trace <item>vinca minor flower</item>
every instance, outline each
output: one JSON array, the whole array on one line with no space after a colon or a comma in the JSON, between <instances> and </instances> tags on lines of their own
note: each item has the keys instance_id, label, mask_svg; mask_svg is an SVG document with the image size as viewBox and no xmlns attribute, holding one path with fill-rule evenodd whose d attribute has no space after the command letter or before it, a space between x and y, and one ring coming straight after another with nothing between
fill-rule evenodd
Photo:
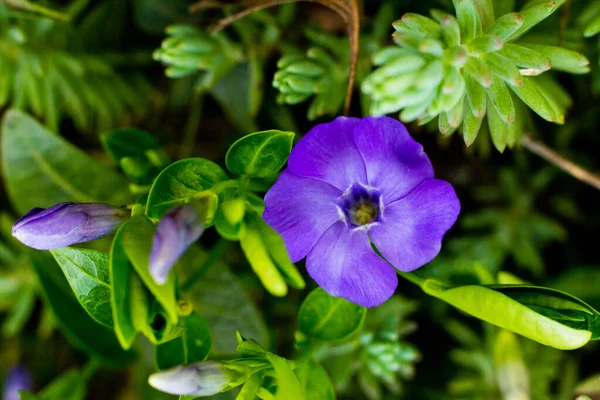
<instances>
[{"instance_id":1,"label":"vinca minor flower","mask_svg":"<svg viewBox=\"0 0 600 400\"><path fill-rule=\"evenodd\" d=\"M332 122L315 126L296 146L290 156L287 168L266 195L264 218L283 238L292 261L296 262L306 257L307 270L311 277L329 293L367 307L379 305L393 294L397 285L397 278L393 266L401 271L411 271L431 261L439 252L443 235L454 223L461 207L454 190L449 183L434 178L433 168L421 145L414 141L400 121L386 117L360 119L340 117ZM371 241L385 259L379 257L372 247Z\"/></svg>"},{"instance_id":2,"label":"vinca minor flower","mask_svg":"<svg viewBox=\"0 0 600 400\"><path fill-rule=\"evenodd\" d=\"M19 400L21 396L20 397L19 391L24 390L30 390L33 388L31 375L27 369L23 365L18 365L8 370L5 376L3 384L3 393L2 400Z\"/></svg>"},{"instance_id":3,"label":"vinca minor flower","mask_svg":"<svg viewBox=\"0 0 600 400\"><path fill-rule=\"evenodd\" d=\"M198 209L191 205L183 205L172 208L164 215L158 224L156 232L154 236L149 265L150 272L155 281L160 284L164 284L167 280L169 272L180 256L186 251L188 247L200 237L204 230L204 223L200 217L200 213Z\"/></svg>"},{"instance_id":4,"label":"vinca minor flower","mask_svg":"<svg viewBox=\"0 0 600 400\"><path fill-rule=\"evenodd\" d=\"M109 235L114 232L129 215L127 210L103 203L67 203L58 204L48 209L34 208L22 217L13 225L12 232L13 236L26 245L39 250L48 250L68 246L73 244L91 241Z\"/></svg>"}]
</instances>

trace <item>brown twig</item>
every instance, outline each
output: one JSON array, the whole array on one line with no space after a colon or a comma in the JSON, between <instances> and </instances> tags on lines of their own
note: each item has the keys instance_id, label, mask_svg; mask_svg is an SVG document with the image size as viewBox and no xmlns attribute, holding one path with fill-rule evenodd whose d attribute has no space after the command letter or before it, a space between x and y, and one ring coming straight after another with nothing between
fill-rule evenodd
<instances>
[{"instance_id":1,"label":"brown twig","mask_svg":"<svg viewBox=\"0 0 600 400\"><path fill-rule=\"evenodd\" d=\"M592 186L600 190L600 176L589 171L576 164L557 153L543 143L532 139L529 135L524 135L521 142L524 147L533 153L539 156L558 167L579 180Z\"/></svg>"}]
</instances>

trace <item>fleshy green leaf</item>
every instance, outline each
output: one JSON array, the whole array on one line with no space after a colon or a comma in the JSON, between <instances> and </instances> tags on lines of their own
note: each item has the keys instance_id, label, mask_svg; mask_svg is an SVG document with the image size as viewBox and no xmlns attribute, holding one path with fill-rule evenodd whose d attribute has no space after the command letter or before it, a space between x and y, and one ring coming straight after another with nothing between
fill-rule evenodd
<instances>
[{"instance_id":1,"label":"fleshy green leaf","mask_svg":"<svg viewBox=\"0 0 600 400\"><path fill-rule=\"evenodd\" d=\"M298 315L300 328L304 333L321 340L331 341L340 340L352 334L358 330L361 325L366 314L366 308L352 303L342 298L334 297L330 295L321 288L317 288L311 292L303 302Z\"/></svg>"},{"instance_id":2,"label":"fleshy green leaf","mask_svg":"<svg viewBox=\"0 0 600 400\"><path fill-rule=\"evenodd\" d=\"M472 0L453 0L453 2L456 12L457 19L460 26L462 42L464 43L468 43L482 33L482 27L481 20L476 7Z\"/></svg>"},{"instance_id":3,"label":"fleshy green leaf","mask_svg":"<svg viewBox=\"0 0 600 400\"><path fill-rule=\"evenodd\" d=\"M453 287L446 287L435 280L429 279L421 286L425 292L446 302L477 318L526 337L548 346L563 350L574 349L581 347L587 343L592 337L592 332L588 330L572 328L563 321L557 321L552 317L546 316L539 312L539 308L534 309L510 297L508 291L505 295L500 287L489 287L472 285Z\"/></svg>"},{"instance_id":4,"label":"fleshy green leaf","mask_svg":"<svg viewBox=\"0 0 600 400\"><path fill-rule=\"evenodd\" d=\"M51 250L52 254L65 275L75 295L82 306L95 321L112 329L113 323L110 301L111 291L109 276L109 259L108 254L102 252L68 247Z\"/></svg>"},{"instance_id":5,"label":"fleshy green leaf","mask_svg":"<svg viewBox=\"0 0 600 400\"><path fill-rule=\"evenodd\" d=\"M290 154L295 133L273 130L258 132L243 137L234 143L227 152L226 159L227 168L232 172L239 175L246 175L256 178L263 178L275 174L282 168Z\"/></svg>"},{"instance_id":6,"label":"fleshy green leaf","mask_svg":"<svg viewBox=\"0 0 600 400\"><path fill-rule=\"evenodd\" d=\"M502 120L509 124L514 122L515 118L515 109L510 92L505 84L502 80L495 76L490 87L486 88L486 92L493 106ZM488 114L490 111L488 106L488 108Z\"/></svg>"},{"instance_id":7,"label":"fleshy green leaf","mask_svg":"<svg viewBox=\"0 0 600 400\"><path fill-rule=\"evenodd\" d=\"M294 373L287 360L272 353L267 353L266 358L272 365L275 373L275 378L277 382L277 390L275 396L275 400L288 400L293 398L298 400L302 400L306 399L305 393L300 382Z\"/></svg>"},{"instance_id":8,"label":"fleshy green leaf","mask_svg":"<svg viewBox=\"0 0 600 400\"><path fill-rule=\"evenodd\" d=\"M523 10L520 13L523 18L523 24L510 35L506 39L508 42L516 39L521 36L533 27L553 13L557 8L557 2L550 1L544 2Z\"/></svg>"},{"instance_id":9,"label":"fleshy green leaf","mask_svg":"<svg viewBox=\"0 0 600 400\"><path fill-rule=\"evenodd\" d=\"M538 52L519 45L508 43L496 53L501 56L505 57L518 67L529 69L541 72L549 70L552 66L549 58Z\"/></svg>"},{"instance_id":10,"label":"fleshy green leaf","mask_svg":"<svg viewBox=\"0 0 600 400\"><path fill-rule=\"evenodd\" d=\"M549 58L551 63L552 69L577 74L589 72L589 61L583 54L562 47L538 44L523 44L523 46L538 52Z\"/></svg>"},{"instance_id":11,"label":"fleshy green leaf","mask_svg":"<svg viewBox=\"0 0 600 400\"><path fill-rule=\"evenodd\" d=\"M506 14L496 20L493 25L492 25L485 30L485 34L496 36L502 40L506 40L518 29L523 25L524 20L523 16L519 13L514 12L512 13Z\"/></svg>"},{"instance_id":12,"label":"fleshy green leaf","mask_svg":"<svg viewBox=\"0 0 600 400\"><path fill-rule=\"evenodd\" d=\"M519 86L511 86L512 91L528 106L535 112L547 121L558 123L562 123L565 115L559 115L544 95L540 91L537 84L533 78L529 77L523 77L523 83Z\"/></svg>"}]
</instances>

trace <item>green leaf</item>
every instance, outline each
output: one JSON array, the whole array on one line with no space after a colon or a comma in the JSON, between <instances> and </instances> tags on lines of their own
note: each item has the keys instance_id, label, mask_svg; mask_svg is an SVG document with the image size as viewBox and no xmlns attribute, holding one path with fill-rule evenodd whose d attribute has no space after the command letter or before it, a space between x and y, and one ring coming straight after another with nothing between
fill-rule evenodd
<instances>
[{"instance_id":1,"label":"green leaf","mask_svg":"<svg viewBox=\"0 0 600 400\"><path fill-rule=\"evenodd\" d=\"M232 172L239 175L247 175L254 178L263 178L273 175L279 171L286 162L290 154L295 133L272 130L254 133L247 135L236 141L229 149L226 156L226 164L228 169Z\"/></svg>"},{"instance_id":2,"label":"green leaf","mask_svg":"<svg viewBox=\"0 0 600 400\"><path fill-rule=\"evenodd\" d=\"M246 233L240 239L240 245L246 257L252 268L260 280L262 284L268 292L275 296L282 297L286 295L288 290L287 286L282 276L269 254L262 235L257 220L253 221L248 221L246 225Z\"/></svg>"},{"instance_id":3,"label":"green leaf","mask_svg":"<svg viewBox=\"0 0 600 400\"><path fill-rule=\"evenodd\" d=\"M468 75L465 75L465 80L467 96L468 101L471 109L474 115L479 118L483 118L485 116L486 112L487 99L485 90L475 79Z\"/></svg>"},{"instance_id":4,"label":"green leaf","mask_svg":"<svg viewBox=\"0 0 600 400\"><path fill-rule=\"evenodd\" d=\"M112 329L113 321L110 302L111 290L109 276L109 259L108 254L97 251L68 247L64 247L50 251L65 275L75 295L82 306L95 321Z\"/></svg>"},{"instance_id":5,"label":"green leaf","mask_svg":"<svg viewBox=\"0 0 600 400\"><path fill-rule=\"evenodd\" d=\"M155 282L150 273L149 268L149 262L155 228L153 223L149 219L139 214L132 217L125 226L122 236L122 244L126 254L137 273L147 288L163 307L169 318L172 323L176 324L178 320L178 308L175 296L175 278L174 271L172 271L166 283L161 285Z\"/></svg>"},{"instance_id":6,"label":"green leaf","mask_svg":"<svg viewBox=\"0 0 600 400\"><path fill-rule=\"evenodd\" d=\"M539 90L538 85L533 77L523 77L523 83L519 86L511 86L511 90L528 106L535 112L547 121L554 122L559 124L564 122L564 115L557 114L556 110L540 90Z\"/></svg>"},{"instance_id":7,"label":"green leaf","mask_svg":"<svg viewBox=\"0 0 600 400\"><path fill-rule=\"evenodd\" d=\"M303 289L305 286L305 282L295 265L291 262L283 240L264 220L258 220L263 240L270 256L277 266L282 274L284 279L293 287L297 289Z\"/></svg>"},{"instance_id":8,"label":"green leaf","mask_svg":"<svg viewBox=\"0 0 600 400\"><path fill-rule=\"evenodd\" d=\"M122 177L112 170L104 168L84 153L49 131L31 117L19 111L11 110L5 114L2 126L2 167L8 193L13 205L19 212L23 213L35 207L48 207L65 201L80 202L104 202L118 205L127 203L130 199L127 183Z\"/></svg>"},{"instance_id":9,"label":"green leaf","mask_svg":"<svg viewBox=\"0 0 600 400\"><path fill-rule=\"evenodd\" d=\"M36 297L36 293L32 287L22 285L11 299L12 307L6 317L2 325L2 333L5 338L13 338L19 334L29 319L34 309Z\"/></svg>"},{"instance_id":10,"label":"green leaf","mask_svg":"<svg viewBox=\"0 0 600 400\"><path fill-rule=\"evenodd\" d=\"M453 2L456 12L457 19L460 26L461 36L463 43L468 43L482 33L482 24L476 6L472 0L453 0Z\"/></svg>"},{"instance_id":11,"label":"green leaf","mask_svg":"<svg viewBox=\"0 0 600 400\"><path fill-rule=\"evenodd\" d=\"M537 51L526 48L526 47L509 43L506 43L502 49L497 52L497 54L507 59L516 66L541 72L549 70L552 66L549 58Z\"/></svg>"},{"instance_id":12,"label":"green leaf","mask_svg":"<svg viewBox=\"0 0 600 400\"><path fill-rule=\"evenodd\" d=\"M544 315L538 312L540 308L533 309L510 297L509 289L504 293L501 286L489 287L472 285L453 287L447 287L437 280L429 279L421 286L425 292L446 302L475 317L515 333L525 336L542 344L563 350L574 349L584 346L591 338L593 333L588 330L573 328L567 325L564 320L558 321L553 318ZM583 310L578 313L585 313Z\"/></svg>"},{"instance_id":13,"label":"green leaf","mask_svg":"<svg viewBox=\"0 0 600 400\"><path fill-rule=\"evenodd\" d=\"M491 53L481 55L481 59L488 63L490 65L492 72L501 78L507 83L514 86L517 86L521 84L523 79L521 74L519 70L511 61L506 58L499 55L495 52Z\"/></svg>"},{"instance_id":14,"label":"green leaf","mask_svg":"<svg viewBox=\"0 0 600 400\"><path fill-rule=\"evenodd\" d=\"M504 398L510 398L513 396L524 398L531 398L530 390L529 375L527 368L523 360L518 338L512 333L502 329L497 336L494 345L494 363L497 381Z\"/></svg>"},{"instance_id":15,"label":"green leaf","mask_svg":"<svg viewBox=\"0 0 600 400\"><path fill-rule=\"evenodd\" d=\"M40 398L46 400L60 400L64 399L75 400L84 400L87 393L87 376L77 369L70 369L62 374L51 382L51 383L42 390L39 393Z\"/></svg>"},{"instance_id":16,"label":"green leaf","mask_svg":"<svg viewBox=\"0 0 600 400\"><path fill-rule=\"evenodd\" d=\"M111 308L112 312L114 329L117 337L121 345L124 349L130 349L137 336L138 331L135 326L132 311L134 292L132 287L135 273L125 252L122 241L123 233L128 222L125 222L118 230L114 237L109 256L109 272L111 287Z\"/></svg>"},{"instance_id":17,"label":"green leaf","mask_svg":"<svg viewBox=\"0 0 600 400\"><path fill-rule=\"evenodd\" d=\"M267 353L266 358L272 365L275 373L275 378L277 382L277 390L275 396L275 400L287 400L291 399L302 400L306 399L304 390L298 379L294 373L287 360L272 353Z\"/></svg>"},{"instance_id":18,"label":"green leaf","mask_svg":"<svg viewBox=\"0 0 600 400\"><path fill-rule=\"evenodd\" d=\"M465 104L464 111L463 124L462 126L463 136L465 143L467 147L471 145L476 139L480 129L481 125L483 119L475 116L470 106Z\"/></svg>"},{"instance_id":19,"label":"green leaf","mask_svg":"<svg viewBox=\"0 0 600 400\"><path fill-rule=\"evenodd\" d=\"M327 372L320 364L313 360L310 360L301 367L293 372L295 372L304 388L307 399L332 400L336 400L335 390Z\"/></svg>"},{"instance_id":20,"label":"green leaf","mask_svg":"<svg viewBox=\"0 0 600 400\"><path fill-rule=\"evenodd\" d=\"M455 17L451 15L435 9L431 10L431 14L438 23L440 24L441 28L442 37L443 37L448 47L453 48L451 47L459 46L461 41L460 28L459 24Z\"/></svg>"},{"instance_id":21,"label":"green leaf","mask_svg":"<svg viewBox=\"0 0 600 400\"><path fill-rule=\"evenodd\" d=\"M153 218L159 218L169 209L174 206L187 203L204 195L202 192L209 190L217 183L228 179L226 173L216 164L211 161L200 158L188 158L176 162L170 165L161 172L153 184L148 197L147 208L147 215Z\"/></svg>"},{"instance_id":22,"label":"green leaf","mask_svg":"<svg viewBox=\"0 0 600 400\"><path fill-rule=\"evenodd\" d=\"M192 302L195 311L205 319L212 333L213 343L212 356L235 355L238 344L234 334L237 330L246 336L255 338L260 344L264 345L268 343L268 332L262 317L253 302L244 289L239 278L230 271L227 265L218 260L212 266L207 267L200 279L195 280L185 297ZM177 266L186 269L177 271L183 276L197 273L209 256L197 247L192 245L181 259Z\"/></svg>"},{"instance_id":23,"label":"green leaf","mask_svg":"<svg viewBox=\"0 0 600 400\"><path fill-rule=\"evenodd\" d=\"M497 150L502 153L505 149L507 144L508 123L504 122L496 110L496 108L489 104L488 109L487 120L491 138L494 145Z\"/></svg>"},{"instance_id":24,"label":"green leaf","mask_svg":"<svg viewBox=\"0 0 600 400\"><path fill-rule=\"evenodd\" d=\"M504 82L496 76L494 76L493 82L486 90L487 95L498 114L503 121L509 124L513 123L515 119L515 109L510 92ZM488 107L488 114L490 111Z\"/></svg>"},{"instance_id":25,"label":"green leaf","mask_svg":"<svg viewBox=\"0 0 600 400\"><path fill-rule=\"evenodd\" d=\"M146 183L151 183L152 179L160 172L160 168L165 167L169 162L169 158L167 154L161 146L158 140L143 130L133 128L113 130L101 136L103 146L113 159L120 164L126 175L132 179Z\"/></svg>"},{"instance_id":26,"label":"green leaf","mask_svg":"<svg viewBox=\"0 0 600 400\"><path fill-rule=\"evenodd\" d=\"M557 8L557 2L552 1L548 1L523 10L520 13L523 18L523 24L505 39L508 41L513 41L521 36L533 27L553 13Z\"/></svg>"},{"instance_id":27,"label":"green leaf","mask_svg":"<svg viewBox=\"0 0 600 400\"><path fill-rule=\"evenodd\" d=\"M132 360L133 354L122 350L117 339L112 331L97 323L82 309L69 286L60 268L52 258L46 257L44 253L36 252L29 255L39 279L44 297L52 310L62 330L72 343L76 347L87 353L94 358L109 366L120 367L126 364Z\"/></svg>"},{"instance_id":28,"label":"green leaf","mask_svg":"<svg viewBox=\"0 0 600 400\"><path fill-rule=\"evenodd\" d=\"M562 47L538 44L530 44L524 43L523 46L527 48L532 49L544 55L550 60L552 69L577 74L589 72L589 60L582 54Z\"/></svg>"},{"instance_id":29,"label":"green leaf","mask_svg":"<svg viewBox=\"0 0 600 400\"><path fill-rule=\"evenodd\" d=\"M183 329L181 336L156 346L156 362L159 369L167 369L179 365L192 363L202 361L206 359L212 347L212 340L209 328L204 319L195 313L193 313L186 317L181 318L180 325Z\"/></svg>"},{"instance_id":30,"label":"green leaf","mask_svg":"<svg viewBox=\"0 0 600 400\"><path fill-rule=\"evenodd\" d=\"M261 373L256 373L249 377L246 381L244 385L234 400L255 400L257 395L258 390L260 389L263 376Z\"/></svg>"},{"instance_id":31,"label":"green leaf","mask_svg":"<svg viewBox=\"0 0 600 400\"><path fill-rule=\"evenodd\" d=\"M357 331L361 326L366 314L366 308L352 303L342 298L334 297L330 295L321 288L317 288L310 293L301 305L298 316L300 328L303 332L311 336L320 340L333 341L345 338Z\"/></svg>"},{"instance_id":32,"label":"green leaf","mask_svg":"<svg viewBox=\"0 0 600 400\"><path fill-rule=\"evenodd\" d=\"M492 25L485 30L485 34L496 36L505 41L512 34L523 25L524 20L523 16L519 13L514 12L512 13L506 14L496 20L493 25Z\"/></svg>"}]
</instances>

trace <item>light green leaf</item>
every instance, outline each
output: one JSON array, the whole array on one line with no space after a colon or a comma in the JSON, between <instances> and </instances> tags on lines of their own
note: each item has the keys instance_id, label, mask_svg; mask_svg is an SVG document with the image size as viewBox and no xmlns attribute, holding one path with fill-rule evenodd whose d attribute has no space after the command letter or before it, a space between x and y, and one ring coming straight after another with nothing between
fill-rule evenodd
<instances>
[{"instance_id":1,"label":"light green leaf","mask_svg":"<svg viewBox=\"0 0 600 400\"><path fill-rule=\"evenodd\" d=\"M553 13L558 8L557 2L553 1L548 1L523 10L519 13L523 18L523 24L505 39L508 41L513 41L521 36L533 27Z\"/></svg>"},{"instance_id":2,"label":"light green leaf","mask_svg":"<svg viewBox=\"0 0 600 400\"><path fill-rule=\"evenodd\" d=\"M515 119L515 109L510 92L504 82L496 76L494 76L492 84L486 90L487 95L498 114L503 121L509 124L513 123ZM490 111L488 107L488 114Z\"/></svg>"},{"instance_id":3,"label":"light green leaf","mask_svg":"<svg viewBox=\"0 0 600 400\"><path fill-rule=\"evenodd\" d=\"M332 400L336 400L335 389L327 372L320 364L313 360L310 360L299 368L294 371L304 388L307 399Z\"/></svg>"},{"instance_id":4,"label":"light green leaf","mask_svg":"<svg viewBox=\"0 0 600 400\"><path fill-rule=\"evenodd\" d=\"M366 314L366 308L352 303L342 298L334 297L330 295L321 288L317 288L310 293L301 305L298 316L300 328L304 333L321 340L331 341L340 340L356 332L361 326Z\"/></svg>"},{"instance_id":5,"label":"light green leaf","mask_svg":"<svg viewBox=\"0 0 600 400\"><path fill-rule=\"evenodd\" d=\"M114 171L104 168L84 153L48 130L32 118L20 111L12 110L5 114L2 126L2 165L5 182L12 204L18 211L23 213L35 207L48 207L65 201L82 202L103 202L119 205L127 203L131 198L126 181Z\"/></svg>"},{"instance_id":6,"label":"light green leaf","mask_svg":"<svg viewBox=\"0 0 600 400\"><path fill-rule=\"evenodd\" d=\"M226 164L228 169L232 172L239 175L246 175L256 178L263 178L276 174L283 166L286 162L290 154L294 137L294 133L274 130L269 130L244 136L233 144L228 151L226 157Z\"/></svg>"},{"instance_id":7,"label":"light green leaf","mask_svg":"<svg viewBox=\"0 0 600 400\"><path fill-rule=\"evenodd\" d=\"M166 283L161 285L155 282L149 271L149 262L155 228L153 223L146 217L138 214L132 217L125 226L122 236L122 244L126 254L137 273L147 288L163 307L169 318L172 323L176 324L178 320L178 311L177 302L175 296L175 280L174 271L172 271Z\"/></svg>"},{"instance_id":8,"label":"light green leaf","mask_svg":"<svg viewBox=\"0 0 600 400\"><path fill-rule=\"evenodd\" d=\"M497 54L507 59L516 66L541 72L549 70L552 66L549 58L537 51L526 48L526 47L509 43L506 43L502 49L497 52Z\"/></svg>"},{"instance_id":9,"label":"light green leaf","mask_svg":"<svg viewBox=\"0 0 600 400\"><path fill-rule=\"evenodd\" d=\"M577 74L589 72L589 61L583 54L562 47L538 44L532 44L524 43L523 46L536 51L547 57L551 63L552 69Z\"/></svg>"},{"instance_id":10,"label":"light green leaf","mask_svg":"<svg viewBox=\"0 0 600 400\"><path fill-rule=\"evenodd\" d=\"M202 194L202 192L211 189L216 183L229 179L224 171L216 164L211 161L200 158L188 158L176 162L170 165L162 171L156 179L149 193L147 205L147 214L153 218L160 218L169 208L192 201Z\"/></svg>"},{"instance_id":11,"label":"light green leaf","mask_svg":"<svg viewBox=\"0 0 600 400\"><path fill-rule=\"evenodd\" d=\"M288 399L302 400L306 399L304 390L298 379L294 373L287 360L272 353L267 353L266 358L272 364L275 374L275 378L277 382L277 390L275 396L275 400L290 400Z\"/></svg>"},{"instance_id":12,"label":"light green leaf","mask_svg":"<svg viewBox=\"0 0 600 400\"><path fill-rule=\"evenodd\" d=\"M583 346L592 338L592 332L584 329L576 329L566 325L567 321L557 322L554 318L546 316L508 296L517 295L509 292L504 293L496 287L489 287L472 285L453 287L447 287L435 280L429 279L421 286L425 292L446 302L475 317L515 333L525 336L542 344L563 350L575 349Z\"/></svg>"},{"instance_id":13,"label":"light green leaf","mask_svg":"<svg viewBox=\"0 0 600 400\"><path fill-rule=\"evenodd\" d=\"M557 114L556 110L544 95L539 91L538 85L532 77L523 77L523 83L519 86L511 86L511 90L528 106L535 112L547 121L558 123L563 123L564 119L564 115Z\"/></svg>"},{"instance_id":14,"label":"light green leaf","mask_svg":"<svg viewBox=\"0 0 600 400\"><path fill-rule=\"evenodd\" d=\"M460 26L461 36L463 43L468 43L482 33L482 24L476 6L472 0L453 0L453 2L456 12L457 19Z\"/></svg>"},{"instance_id":15,"label":"light green leaf","mask_svg":"<svg viewBox=\"0 0 600 400\"><path fill-rule=\"evenodd\" d=\"M512 13L506 14L499 18L489 27L485 31L486 34L496 36L503 40L507 40L507 38L523 25L524 20L523 16L519 13L514 12Z\"/></svg>"},{"instance_id":16,"label":"light green leaf","mask_svg":"<svg viewBox=\"0 0 600 400\"><path fill-rule=\"evenodd\" d=\"M108 254L97 251L68 247L64 247L50 251L61 268L75 295L82 306L95 321L112 329L113 321L110 302L111 290L109 276L109 259Z\"/></svg>"}]
</instances>

